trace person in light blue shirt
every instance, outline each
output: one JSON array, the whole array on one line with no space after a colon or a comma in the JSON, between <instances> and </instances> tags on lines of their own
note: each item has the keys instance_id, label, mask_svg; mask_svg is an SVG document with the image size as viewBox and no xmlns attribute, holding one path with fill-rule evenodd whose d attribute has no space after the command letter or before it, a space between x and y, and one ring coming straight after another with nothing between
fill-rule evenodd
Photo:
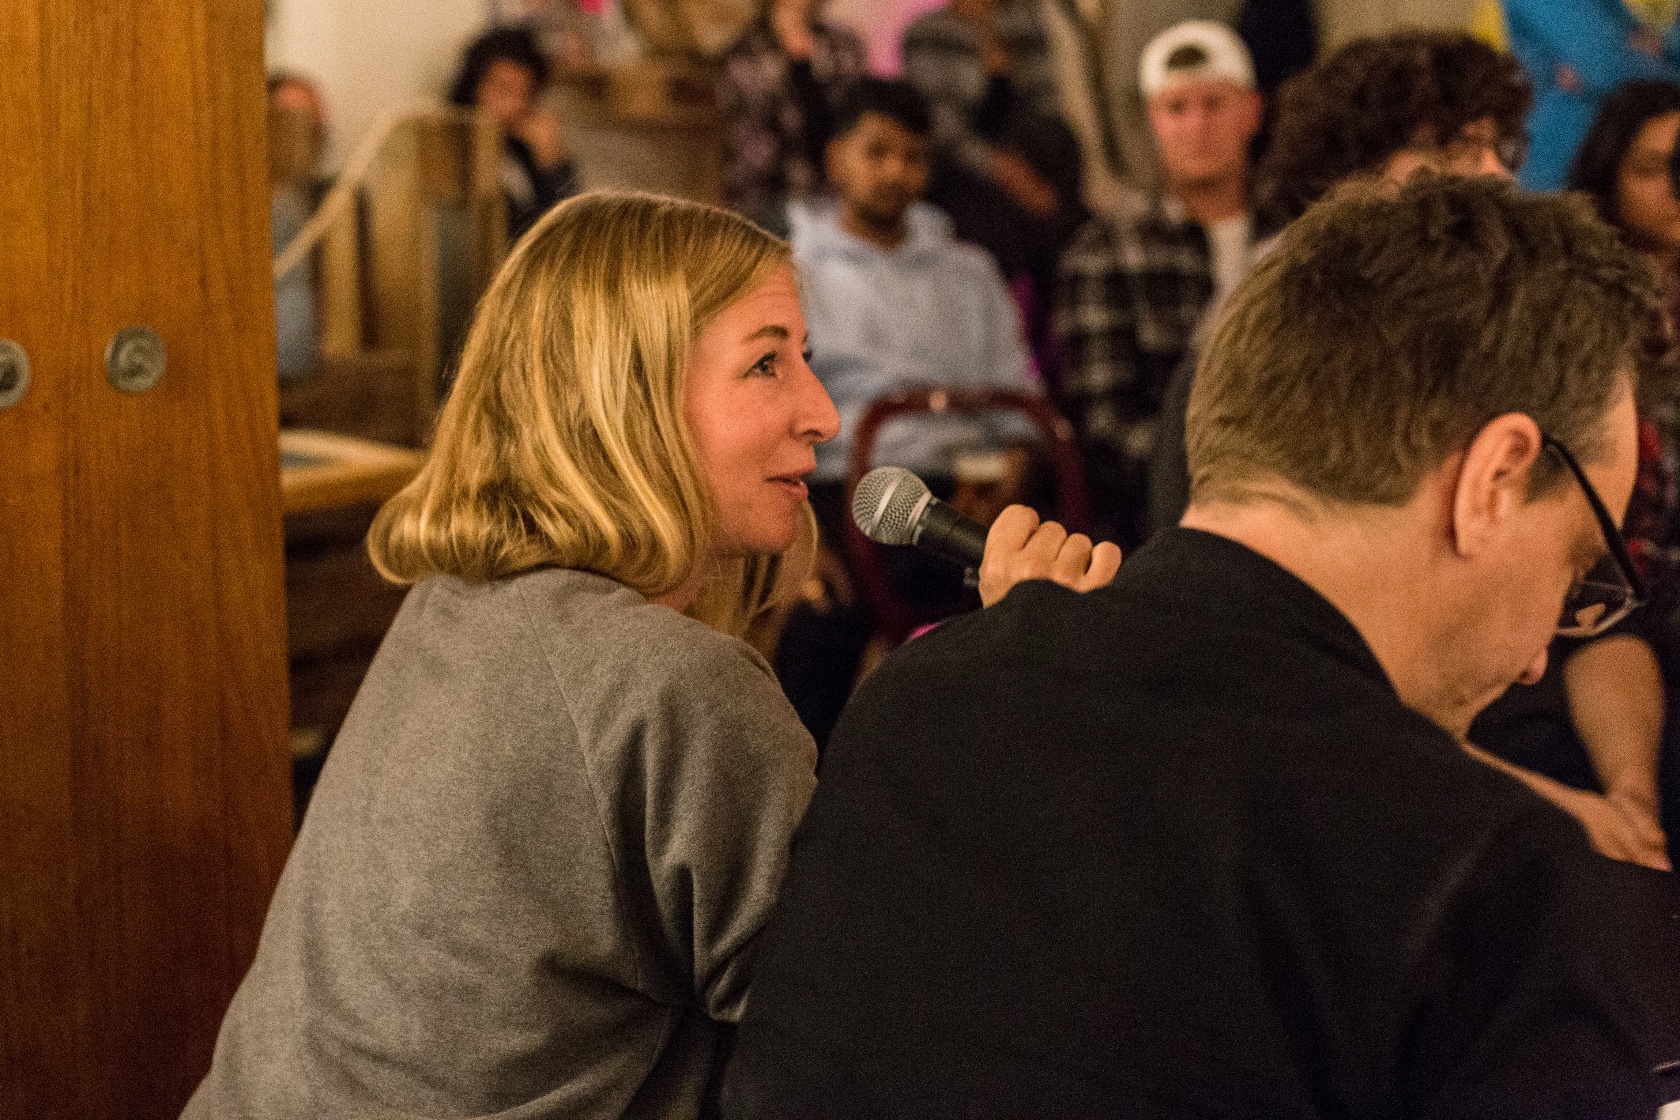
<instances>
[{"instance_id":1,"label":"person in light blue shirt","mask_svg":"<svg viewBox=\"0 0 1680 1120\"><path fill-rule=\"evenodd\" d=\"M909 84L869 78L856 82L837 108L824 161L836 198L789 204L788 216L814 370L840 411L840 437L817 447L809 498L821 530L832 595L797 606L781 634L774 667L785 692L820 747L846 700L877 621L853 593L840 554L849 519L845 482L852 439L867 405L885 393L920 385L1037 391L1016 308L996 264L980 249L953 239L949 218L920 199L928 181L930 114L925 98ZM918 472L941 499L954 497L959 456L1006 450L1033 437L1036 429L1022 415L900 417L883 428L874 446L873 464L903 466ZM973 604L959 568L906 549L888 549L880 557L895 594L922 622L947 617ZM988 457L996 474L983 483L992 504L1019 500L1029 456L1014 451Z\"/></svg>"},{"instance_id":2,"label":"person in light blue shirt","mask_svg":"<svg viewBox=\"0 0 1680 1120\"><path fill-rule=\"evenodd\" d=\"M1509 45L1535 85L1536 102L1528 123L1532 145L1518 178L1523 187L1535 190L1562 189L1570 164L1602 101L1615 87L1634 79L1659 78L1680 82L1680 27L1675 18L1677 5L1670 0L1503 0Z\"/></svg>"},{"instance_id":3,"label":"person in light blue shirt","mask_svg":"<svg viewBox=\"0 0 1680 1120\"><path fill-rule=\"evenodd\" d=\"M814 368L841 412L841 437L818 448L817 483L839 483L845 477L852 436L865 409L877 397L914 385L989 387L1036 391L1015 305L996 265L981 249L953 240L949 218L919 198L927 180L929 120L925 102L907 83L871 79L859 83L840 109L826 161L838 198L789 205L791 239L802 282L802 302L809 326ZM874 462L907 467L925 475L950 478L957 455L1032 437L1025 418L932 416L894 421L881 431Z\"/></svg>"}]
</instances>

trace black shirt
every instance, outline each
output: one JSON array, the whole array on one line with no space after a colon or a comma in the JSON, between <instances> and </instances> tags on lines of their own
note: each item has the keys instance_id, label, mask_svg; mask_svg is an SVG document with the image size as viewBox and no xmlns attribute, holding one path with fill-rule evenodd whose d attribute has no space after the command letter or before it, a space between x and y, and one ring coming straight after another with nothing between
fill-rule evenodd
<instances>
[{"instance_id":1,"label":"black shirt","mask_svg":"<svg viewBox=\"0 0 1680 1120\"><path fill-rule=\"evenodd\" d=\"M731 1117L1559 1117L1651 1120L1660 1093L1652 1068L1680 1053L1660 1016L1680 1003L1670 878L1595 857L1573 821L1508 777L1469 758L1446 731L1404 706L1356 629L1314 590L1258 554L1218 536L1175 528L1129 559L1112 587L1083 597L1046 583L1020 585L997 607L950 623L898 651L863 687L838 725L769 930L724 1090Z\"/></svg>"}]
</instances>

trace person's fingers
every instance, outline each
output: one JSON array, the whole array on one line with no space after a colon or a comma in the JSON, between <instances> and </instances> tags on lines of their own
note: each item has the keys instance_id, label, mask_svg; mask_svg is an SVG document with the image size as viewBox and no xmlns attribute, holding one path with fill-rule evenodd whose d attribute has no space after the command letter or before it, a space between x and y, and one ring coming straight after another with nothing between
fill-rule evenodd
<instances>
[{"instance_id":1,"label":"person's fingers","mask_svg":"<svg viewBox=\"0 0 1680 1120\"><path fill-rule=\"evenodd\" d=\"M1027 577L1022 570L1023 549L1039 525L1038 513L1025 505L1011 505L1001 512L990 527L979 573L979 590L983 606L990 606L1003 598L1014 584Z\"/></svg>"},{"instance_id":2,"label":"person's fingers","mask_svg":"<svg viewBox=\"0 0 1680 1120\"><path fill-rule=\"evenodd\" d=\"M1065 538L1054 559L1050 573L1050 578L1063 586L1078 590L1077 586L1087 571L1094 546L1088 536L1076 533Z\"/></svg>"},{"instance_id":3,"label":"person's fingers","mask_svg":"<svg viewBox=\"0 0 1680 1120\"><path fill-rule=\"evenodd\" d=\"M989 560L995 553L1000 556L1005 554L1012 555L1022 549L1041 522L1036 511L1026 505L1012 505L1005 508L994 521L988 531L986 545L986 556Z\"/></svg>"},{"instance_id":4,"label":"person's fingers","mask_svg":"<svg viewBox=\"0 0 1680 1120\"><path fill-rule=\"evenodd\" d=\"M1029 570L1047 578L1053 568L1054 561L1068 535L1066 529L1056 521L1041 523L1024 546L1022 559L1028 563Z\"/></svg>"},{"instance_id":5,"label":"person's fingers","mask_svg":"<svg viewBox=\"0 0 1680 1120\"><path fill-rule=\"evenodd\" d=\"M1604 820L1600 814L1595 814L1583 820L1592 845L1601 855L1624 862L1639 863L1634 849L1627 844L1619 829L1612 822Z\"/></svg>"},{"instance_id":6,"label":"person's fingers","mask_svg":"<svg viewBox=\"0 0 1680 1120\"><path fill-rule=\"evenodd\" d=\"M1634 861L1660 870L1672 870L1667 850L1666 838L1659 825L1641 813L1629 810L1626 806L1611 802L1622 845L1634 854Z\"/></svg>"},{"instance_id":7,"label":"person's fingers","mask_svg":"<svg viewBox=\"0 0 1680 1120\"><path fill-rule=\"evenodd\" d=\"M1074 589L1081 592L1086 592L1107 586L1114 578L1118 571L1122 561L1122 550L1111 542L1104 541L1095 545L1091 553L1087 570Z\"/></svg>"},{"instance_id":8,"label":"person's fingers","mask_svg":"<svg viewBox=\"0 0 1680 1120\"><path fill-rule=\"evenodd\" d=\"M1588 827L1597 848L1606 856L1619 861L1650 866L1653 856L1640 841L1636 832L1629 820L1606 803L1602 810L1594 812Z\"/></svg>"}]
</instances>

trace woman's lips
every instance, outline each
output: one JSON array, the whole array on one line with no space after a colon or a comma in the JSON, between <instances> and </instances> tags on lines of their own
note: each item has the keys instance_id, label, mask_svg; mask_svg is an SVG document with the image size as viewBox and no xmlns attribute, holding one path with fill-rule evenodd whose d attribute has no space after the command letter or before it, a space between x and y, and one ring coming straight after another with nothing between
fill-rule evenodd
<instances>
[{"instance_id":1,"label":"woman's lips","mask_svg":"<svg viewBox=\"0 0 1680 1120\"><path fill-rule=\"evenodd\" d=\"M790 494L802 501L808 499L808 487L802 479L796 476L784 476L770 479L769 481L782 488Z\"/></svg>"}]
</instances>

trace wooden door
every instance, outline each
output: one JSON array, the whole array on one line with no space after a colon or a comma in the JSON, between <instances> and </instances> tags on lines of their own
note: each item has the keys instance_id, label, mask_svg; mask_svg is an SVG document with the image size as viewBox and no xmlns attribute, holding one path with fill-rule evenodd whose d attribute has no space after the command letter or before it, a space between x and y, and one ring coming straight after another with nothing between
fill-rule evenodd
<instances>
[{"instance_id":1,"label":"wooden door","mask_svg":"<svg viewBox=\"0 0 1680 1120\"><path fill-rule=\"evenodd\" d=\"M289 842L280 515L260 0L0 0L0 337L18 342L30 361L30 386L0 414L0 1118L173 1117L206 1069L222 1011L253 954L263 912ZM153 389L120 393L105 376L107 344L123 327L151 327L165 346L166 369Z\"/></svg>"}]
</instances>

